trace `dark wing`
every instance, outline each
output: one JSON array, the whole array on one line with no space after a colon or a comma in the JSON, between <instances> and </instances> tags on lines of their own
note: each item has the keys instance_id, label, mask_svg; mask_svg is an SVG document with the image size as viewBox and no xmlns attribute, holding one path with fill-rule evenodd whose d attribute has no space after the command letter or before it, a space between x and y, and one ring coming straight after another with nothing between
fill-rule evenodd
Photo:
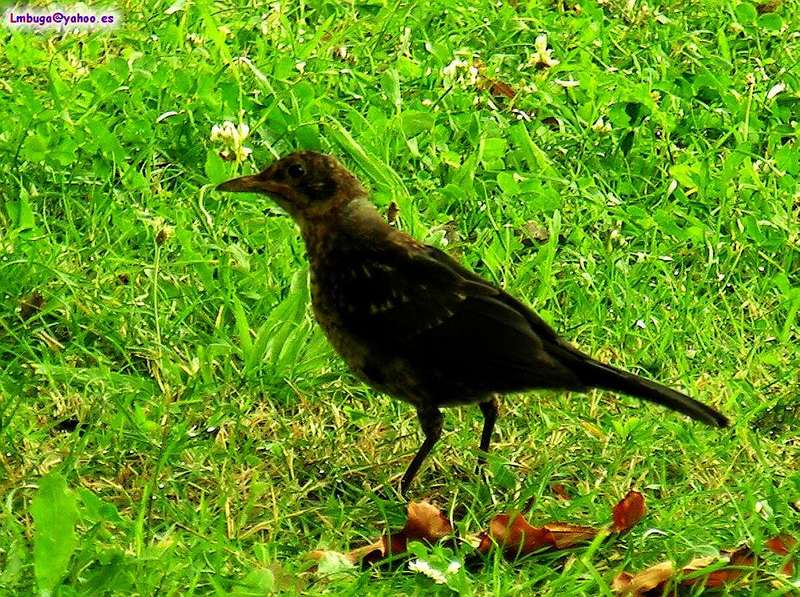
<instances>
[{"instance_id":1,"label":"dark wing","mask_svg":"<svg viewBox=\"0 0 800 597\"><path fill-rule=\"evenodd\" d=\"M593 387L615 390L666 406L711 425L726 427L728 420L715 410L674 389L597 361L560 339L550 327L530 309L500 289L471 272L440 250L420 245L399 233L394 239L377 247L357 246L338 256L338 265L323 283L344 326L375 350L370 368L378 371L383 360L401 356L407 374L441 405L478 399L492 392L506 392L538 387L583 390Z\"/></svg>"},{"instance_id":2,"label":"dark wing","mask_svg":"<svg viewBox=\"0 0 800 597\"><path fill-rule=\"evenodd\" d=\"M338 311L348 329L384 354L400 356L412 365L415 374L424 378L428 385L441 384L441 394L457 391L477 395L493 391L503 392L535 387L583 388L572 372L551 357L545 346L557 340L555 333L529 309L499 289L463 267L438 249L397 243L359 251L337 278Z\"/></svg>"},{"instance_id":3,"label":"dark wing","mask_svg":"<svg viewBox=\"0 0 800 597\"><path fill-rule=\"evenodd\" d=\"M595 360L563 340L535 313L510 295L498 289L498 300L526 319L532 332L542 341L542 347L547 356L562 367L566 368L577 381L578 386L597 387L621 392L653 402L683 413L695 419L713 426L725 427L729 424L727 418L712 408L680 392L666 386ZM468 280L479 283L485 283L482 279L462 266L441 250L429 246L428 251L431 257ZM568 387L566 383L558 387Z\"/></svg>"}]
</instances>

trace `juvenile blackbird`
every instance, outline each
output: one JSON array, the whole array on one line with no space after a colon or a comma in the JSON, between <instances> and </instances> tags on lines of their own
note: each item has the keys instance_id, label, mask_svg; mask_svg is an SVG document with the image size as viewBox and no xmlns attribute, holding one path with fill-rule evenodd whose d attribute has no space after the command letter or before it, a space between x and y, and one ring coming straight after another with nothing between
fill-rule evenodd
<instances>
[{"instance_id":1,"label":"juvenile blackbird","mask_svg":"<svg viewBox=\"0 0 800 597\"><path fill-rule=\"evenodd\" d=\"M441 407L478 403L484 418L479 450L487 452L497 414L496 395L536 388L559 389L582 392L595 388L617 391L663 405L711 426L726 427L729 421L717 411L673 389L597 361L564 341L532 310L490 282L468 270L438 248L423 244L390 226L375 209L359 181L334 158L307 150L286 156L258 174L234 179L217 186L220 191L267 193L290 214L301 230L310 261L311 295L315 316L332 345L354 373L373 387L415 407L425 438L400 483L403 494L442 433Z\"/></svg>"}]
</instances>

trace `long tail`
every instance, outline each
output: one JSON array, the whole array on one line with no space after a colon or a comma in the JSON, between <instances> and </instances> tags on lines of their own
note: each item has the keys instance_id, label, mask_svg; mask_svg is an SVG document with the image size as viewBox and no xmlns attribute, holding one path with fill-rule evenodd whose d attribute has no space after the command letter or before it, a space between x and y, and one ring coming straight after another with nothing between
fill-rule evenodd
<instances>
[{"instance_id":1,"label":"long tail","mask_svg":"<svg viewBox=\"0 0 800 597\"><path fill-rule=\"evenodd\" d=\"M726 427L730 424L726 417L712 408L682 393L661 384L597 361L573 349L568 360L569 366L586 386L616 391L662 405L709 425L719 427Z\"/></svg>"}]
</instances>

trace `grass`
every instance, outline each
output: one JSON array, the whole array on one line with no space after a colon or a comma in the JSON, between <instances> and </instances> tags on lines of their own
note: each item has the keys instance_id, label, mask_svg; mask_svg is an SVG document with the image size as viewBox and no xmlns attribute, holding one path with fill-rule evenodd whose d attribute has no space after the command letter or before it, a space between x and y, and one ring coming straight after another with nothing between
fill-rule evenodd
<instances>
[{"instance_id":1,"label":"grass","mask_svg":"<svg viewBox=\"0 0 800 597\"><path fill-rule=\"evenodd\" d=\"M512 565L495 556L464 574L458 590L466 594L607 595L614 575L671 558L679 563L747 542L760 554L766 537L798 530L800 447L797 436L800 284L800 44L797 0L759 11L749 2L504 2L350 3L319 0L275 4L130 1L115 7L125 19L116 29L87 33L32 33L8 26L0 32L4 57L0 67L0 385L0 592L11 594L262 594L266 592L394 595L451 592L402 565L333 575L309 573L305 553L318 548L345 550L404 524L404 506L395 488L420 438L410 409L357 383L327 345L308 310L304 250L294 227L266 200L215 193L212 185L300 147L336 153L367 183L382 211L395 202L400 227L445 249L525 301L586 352L685 389L733 418L732 430L716 431L632 399L597 392L587 395L532 393L504 398L486 484L473 474L479 425L477 408L446 411L445 435L411 491L442 506L463 533L483 530L494 513L532 503L530 518L602 524L616 501L633 485L646 493L650 513L625 539L593 549L535 556ZM249 123L254 156L242 165L221 160L210 129L225 120ZM767 558L768 575L739 585L741 595L787 594L798 587ZM530 63L535 38L544 32L558 65L537 69ZM465 561L470 546L431 547L430 559ZM467 67L443 73L455 58L483 64L476 84ZM562 483L575 498L566 503L553 496L550 484ZM514 100L491 92L493 82L514 88Z\"/></svg>"}]
</instances>

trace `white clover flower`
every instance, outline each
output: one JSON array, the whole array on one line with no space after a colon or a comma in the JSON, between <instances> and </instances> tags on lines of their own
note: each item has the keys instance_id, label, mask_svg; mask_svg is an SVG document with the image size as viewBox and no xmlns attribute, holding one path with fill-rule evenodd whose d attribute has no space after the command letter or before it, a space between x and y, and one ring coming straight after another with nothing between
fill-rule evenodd
<instances>
[{"instance_id":1,"label":"white clover flower","mask_svg":"<svg viewBox=\"0 0 800 597\"><path fill-rule=\"evenodd\" d=\"M474 86L477 84L479 76L479 69L473 65L474 66L469 66L468 71L468 76L466 80L468 86Z\"/></svg>"},{"instance_id":2,"label":"white clover flower","mask_svg":"<svg viewBox=\"0 0 800 597\"><path fill-rule=\"evenodd\" d=\"M470 66L468 62L460 58L455 58L454 60L442 69L442 75L446 78L451 79L455 79L456 76L459 69L462 69Z\"/></svg>"},{"instance_id":3,"label":"white clover flower","mask_svg":"<svg viewBox=\"0 0 800 597\"><path fill-rule=\"evenodd\" d=\"M547 45L547 34L540 34L536 39L534 44L535 50L534 54L529 58L529 64L530 64L536 67L553 67L559 64L559 60L552 58L552 50Z\"/></svg>"},{"instance_id":4,"label":"white clover flower","mask_svg":"<svg viewBox=\"0 0 800 597\"><path fill-rule=\"evenodd\" d=\"M268 35L275 31L279 31L281 26L281 16L282 14L280 2L275 2L270 5L269 12L262 14L261 17L260 30L263 35Z\"/></svg>"},{"instance_id":5,"label":"white clover flower","mask_svg":"<svg viewBox=\"0 0 800 597\"><path fill-rule=\"evenodd\" d=\"M192 45L196 47L200 47L204 45L205 39L201 36L195 33L189 32L186 37L187 41Z\"/></svg>"},{"instance_id":6,"label":"white clover flower","mask_svg":"<svg viewBox=\"0 0 800 597\"><path fill-rule=\"evenodd\" d=\"M451 561L446 571L446 574L451 575L457 573L459 569L460 571L461 565L462 564L458 561Z\"/></svg>"},{"instance_id":7,"label":"white clover flower","mask_svg":"<svg viewBox=\"0 0 800 597\"><path fill-rule=\"evenodd\" d=\"M592 126L592 130L600 134L606 134L611 132L612 128L610 123L605 121L601 115L597 120Z\"/></svg>"},{"instance_id":8,"label":"white clover flower","mask_svg":"<svg viewBox=\"0 0 800 597\"><path fill-rule=\"evenodd\" d=\"M244 146L243 144L249 134L249 127L246 123L241 123L237 126L230 121L224 121L222 125L214 125L211 131L210 140L213 142L218 142L222 143L224 147L220 152L221 157L227 160L243 161L252 153L252 149Z\"/></svg>"},{"instance_id":9,"label":"white clover flower","mask_svg":"<svg viewBox=\"0 0 800 597\"><path fill-rule=\"evenodd\" d=\"M432 567L426 560L416 559L408 563L408 566L411 571L420 573L432 579L437 584L445 584L447 579L444 573L439 570Z\"/></svg>"},{"instance_id":10,"label":"white clover flower","mask_svg":"<svg viewBox=\"0 0 800 597\"><path fill-rule=\"evenodd\" d=\"M571 88L577 87L581 84L579 81L572 79L562 80L564 79L554 79L554 83L564 88Z\"/></svg>"}]
</instances>

